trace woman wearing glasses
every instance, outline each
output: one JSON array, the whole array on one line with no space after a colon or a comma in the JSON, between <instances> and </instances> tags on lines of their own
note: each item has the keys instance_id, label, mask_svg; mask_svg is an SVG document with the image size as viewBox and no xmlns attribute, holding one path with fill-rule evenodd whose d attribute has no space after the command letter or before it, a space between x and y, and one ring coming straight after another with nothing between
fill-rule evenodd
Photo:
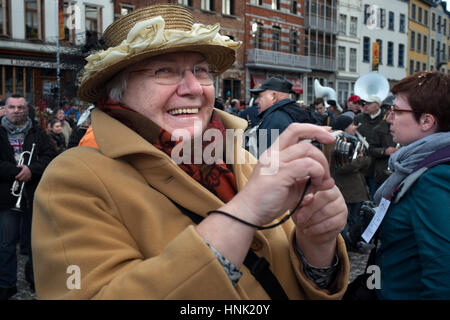
<instances>
[{"instance_id":1,"label":"woman wearing glasses","mask_svg":"<svg viewBox=\"0 0 450 320\"><path fill-rule=\"evenodd\" d=\"M109 49L89 55L79 90L80 99L95 103L97 108L91 113L93 147L71 148L55 161L46 173L37 193L33 236L37 294L40 298L105 299L330 299L342 297L348 280L349 266L344 243L339 234L346 222L345 202L330 176L326 159L320 151L309 143L297 143L303 139L315 139L322 143L331 143L335 139L326 129L312 125L292 125L279 138L276 149L267 152L260 163L238 162L241 158L254 160L242 147L242 134L247 121L213 108L215 98L214 77L233 65L239 44L218 33L218 25L208 26L193 24L191 11L172 5L157 5L137 10L115 21L103 34ZM266 230L258 230L262 226L276 224L285 213L300 203L305 189L302 206L286 223Z\"/></svg>"},{"instance_id":2,"label":"woman wearing glasses","mask_svg":"<svg viewBox=\"0 0 450 320\"><path fill-rule=\"evenodd\" d=\"M450 76L436 71L416 73L403 79L391 89L396 98L387 119L394 141L403 146L389 158L389 166L393 172L375 194L376 203L389 199L390 204L379 230L379 244L376 254L376 263L381 269L381 289L376 291L379 299L450 299L450 131Z\"/></svg>"}]
</instances>

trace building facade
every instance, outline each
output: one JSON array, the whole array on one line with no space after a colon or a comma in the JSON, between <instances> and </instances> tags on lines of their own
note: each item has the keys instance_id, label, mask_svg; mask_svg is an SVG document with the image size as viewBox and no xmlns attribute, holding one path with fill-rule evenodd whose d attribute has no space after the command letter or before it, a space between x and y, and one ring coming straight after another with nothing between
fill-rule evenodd
<instances>
[{"instance_id":1,"label":"building facade","mask_svg":"<svg viewBox=\"0 0 450 320\"><path fill-rule=\"evenodd\" d=\"M433 44L434 44L429 53L430 61L430 70L438 70L447 73L449 70L448 66L449 58L449 52L448 39L450 32L449 17L449 13L446 9L445 3L442 2L431 8L432 22L429 27L429 32L433 35L432 38Z\"/></svg>"},{"instance_id":2,"label":"building facade","mask_svg":"<svg viewBox=\"0 0 450 320\"><path fill-rule=\"evenodd\" d=\"M306 76L305 83L305 102L310 105L314 99L314 80L318 79L321 85L335 89L337 64L336 57L336 38L338 33L337 22L337 0L304 0L304 11L305 18L304 22L306 39L305 40L305 55L309 56L310 62L311 73Z\"/></svg>"},{"instance_id":3,"label":"building facade","mask_svg":"<svg viewBox=\"0 0 450 320\"><path fill-rule=\"evenodd\" d=\"M338 103L342 106L344 106L348 98L354 91L354 84L360 75L361 47L360 49L362 22L362 0L338 0L337 17L337 23L338 33L336 42L337 52L337 61L336 90Z\"/></svg>"},{"instance_id":4,"label":"building facade","mask_svg":"<svg viewBox=\"0 0 450 320\"><path fill-rule=\"evenodd\" d=\"M359 71L361 76L372 71L376 71L386 77L391 86L406 76L406 66L408 55L408 1L400 0L389 1L377 0L363 0L363 6L362 10L363 14L362 20L360 49L362 53L360 62L361 64ZM374 63L373 47L375 42L378 47L378 64Z\"/></svg>"},{"instance_id":5,"label":"building facade","mask_svg":"<svg viewBox=\"0 0 450 320\"><path fill-rule=\"evenodd\" d=\"M113 16L112 2L108 0L90 1L64 1L64 31L59 41L58 18L58 1L48 0L0 0L1 29L0 42L0 66L1 70L0 85L0 95L2 99L13 92L22 94L32 103L46 102L46 104L56 106L56 97L58 89L58 77L61 84L60 96L64 99L73 100L76 96L76 81L77 73L83 65L85 44L93 39L101 37L101 32L112 22Z\"/></svg>"},{"instance_id":6,"label":"building facade","mask_svg":"<svg viewBox=\"0 0 450 320\"><path fill-rule=\"evenodd\" d=\"M302 13L302 3L298 1L277 0L247 0L245 8L245 40L244 44L245 60L245 74L246 102L250 99L249 89L257 87L268 77L276 75L284 76L294 84L293 89L296 93L296 99L303 99L303 84L306 74L311 73L311 62L305 53L306 47L306 36L304 27L304 17Z\"/></svg>"}]
</instances>

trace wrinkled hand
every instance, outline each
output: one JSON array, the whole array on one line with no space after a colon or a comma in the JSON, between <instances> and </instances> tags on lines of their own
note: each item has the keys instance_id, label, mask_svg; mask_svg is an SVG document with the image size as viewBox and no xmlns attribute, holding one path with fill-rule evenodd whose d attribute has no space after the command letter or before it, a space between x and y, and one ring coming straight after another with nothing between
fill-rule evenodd
<instances>
[{"instance_id":1,"label":"wrinkled hand","mask_svg":"<svg viewBox=\"0 0 450 320\"><path fill-rule=\"evenodd\" d=\"M319 191L314 194L308 194L300 209L292 216L293 220L297 227L297 240L300 242L307 241L319 245L329 243L334 241L339 233L344 229L347 219L347 207L343 198L338 188L335 185L333 188L323 191Z\"/></svg>"},{"instance_id":2,"label":"wrinkled hand","mask_svg":"<svg viewBox=\"0 0 450 320\"><path fill-rule=\"evenodd\" d=\"M308 178L311 178L310 191L328 190L334 186L334 181L330 175L327 160L321 151L310 143L297 143L302 139L313 139L321 143L332 143L336 139L329 133L327 128L309 124L293 123L281 134L271 147L262 154L258 163L255 167L247 184L228 204L234 206L234 212L238 212L240 218L257 225L266 225L288 210L293 209L299 200Z\"/></svg>"},{"instance_id":3,"label":"wrinkled hand","mask_svg":"<svg viewBox=\"0 0 450 320\"><path fill-rule=\"evenodd\" d=\"M21 168L21 170L17 176L16 175L15 179L21 182L27 182L31 179L32 175L32 174L28 166L24 165L19 165L16 167Z\"/></svg>"}]
</instances>

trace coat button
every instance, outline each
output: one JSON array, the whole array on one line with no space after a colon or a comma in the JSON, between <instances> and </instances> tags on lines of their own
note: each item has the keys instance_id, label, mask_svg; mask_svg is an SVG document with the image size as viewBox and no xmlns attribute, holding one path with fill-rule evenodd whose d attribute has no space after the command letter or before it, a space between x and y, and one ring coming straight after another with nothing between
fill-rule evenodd
<instances>
[{"instance_id":1,"label":"coat button","mask_svg":"<svg viewBox=\"0 0 450 320\"><path fill-rule=\"evenodd\" d=\"M250 248L255 251L261 250L263 246L262 242L259 240L255 238L254 238L251 244Z\"/></svg>"}]
</instances>

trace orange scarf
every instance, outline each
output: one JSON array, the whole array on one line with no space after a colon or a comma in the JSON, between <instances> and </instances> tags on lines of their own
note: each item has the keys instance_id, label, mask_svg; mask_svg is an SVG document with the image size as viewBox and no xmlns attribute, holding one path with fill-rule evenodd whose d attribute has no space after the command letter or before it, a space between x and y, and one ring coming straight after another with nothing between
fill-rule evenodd
<instances>
[{"instance_id":1,"label":"orange scarf","mask_svg":"<svg viewBox=\"0 0 450 320\"><path fill-rule=\"evenodd\" d=\"M174 147L183 141L172 141L171 134L154 123L150 120L122 103L105 98L101 98L97 103L97 107L109 115L121 122L144 138L160 150L170 156ZM227 166L223 160L219 163L207 164L194 164L191 160L191 164L180 163L179 167L212 193L221 199L225 203L232 199L237 192L236 180L231 167ZM206 129L218 129L221 133L225 142L225 128L219 115L213 111L210 121ZM214 140L210 141L203 141L202 146L202 155L204 150L210 143L214 143Z\"/></svg>"}]
</instances>

